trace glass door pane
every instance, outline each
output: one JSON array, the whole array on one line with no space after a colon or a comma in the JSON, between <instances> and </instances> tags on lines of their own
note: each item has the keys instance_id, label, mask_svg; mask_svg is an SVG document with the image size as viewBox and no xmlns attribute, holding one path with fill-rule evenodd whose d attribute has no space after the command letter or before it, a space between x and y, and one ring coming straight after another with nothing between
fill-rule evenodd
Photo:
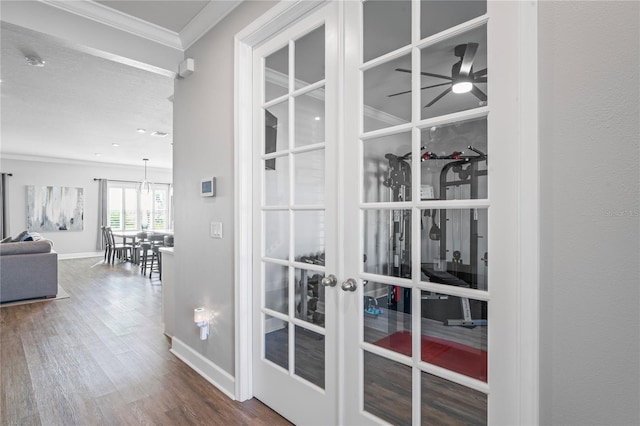
<instances>
[{"instance_id":1,"label":"glass door pane","mask_svg":"<svg viewBox=\"0 0 640 426\"><path fill-rule=\"evenodd\" d=\"M335 167L328 157L335 142L329 136L335 133L335 114L329 108L328 101L335 98L336 86L327 67L327 49L332 48L335 55L336 46L327 42L337 42L336 27L337 6L330 3L278 34L254 51L254 83L260 92L254 110L258 119L255 127L254 164L258 170L254 188L262 189L255 199L254 223L261 230L253 246L259 248L254 259L254 270L259 270L254 296L260 303L255 303L254 344L257 352L254 356L254 392L257 397L296 423L314 423L332 424L337 422L335 335L335 289L323 285L329 265L335 271L335 237L330 237L335 221L335 194L327 191L327 183L335 173ZM291 400L305 400L305 404L290 404Z\"/></svg>"},{"instance_id":2,"label":"glass door pane","mask_svg":"<svg viewBox=\"0 0 640 426\"><path fill-rule=\"evenodd\" d=\"M362 424L383 421L393 424L485 424L487 419L488 367L488 223L488 94L486 1L462 2L446 1L367 1L358 4L363 56L357 65L356 86L363 90L356 107L360 118L357 129L347 140L345 163L347 181L355 183L347 198L357 191L355 203L345 199L345 221L359 225L346 228L347 253L356 248L355 265L347 265L358 286L355 297L346 296L347 324L357 324L357 333L347 333L349 367L357 369L358 388L349 387L352 377L347 380L348 393L361 394L359 408L349 411L348 422ZM468 407L457 394L448 393L447 388L469 397Z\"/></svg>"}]
</instances>

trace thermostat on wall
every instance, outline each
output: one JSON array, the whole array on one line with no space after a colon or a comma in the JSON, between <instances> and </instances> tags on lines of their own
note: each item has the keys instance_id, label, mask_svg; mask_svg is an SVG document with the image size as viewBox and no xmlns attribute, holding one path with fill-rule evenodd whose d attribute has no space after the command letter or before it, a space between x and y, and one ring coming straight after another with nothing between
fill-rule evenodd
<instances>
[{"instance_id":1,"label":"thermostat on wall","mask_svg":"<svg viewBox=\"0 0 640 426\"><path fill-rule=\"evenodd\" d=\"M215 196L215 186L216 180L215 176L210 178L202 179L200 192L202 197L211 197Z\"/></svg>"}]
</instances>

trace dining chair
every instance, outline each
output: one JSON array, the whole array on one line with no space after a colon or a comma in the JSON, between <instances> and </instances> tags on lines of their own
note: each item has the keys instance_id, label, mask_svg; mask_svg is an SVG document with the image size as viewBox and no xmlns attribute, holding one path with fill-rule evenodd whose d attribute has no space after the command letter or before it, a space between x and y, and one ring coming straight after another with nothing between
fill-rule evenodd
<instances>
[{"instance_id":1,"label":"dining chair","mask_svg":"<svg viewBox=\"0 0 640 426\"><path fill-rule=\"evenodd\" d=\"M160 274L160 267L159 269L160 257L159 249L163 244L163 237L160 235L149 234L146 241L141 244L141 260L140 265L142 274L146 276L148 270L149 272L149 278L152 279L152 273L155 271Z\"/></svg>"},{"instance_id":2,"label":"dining chair","mask_svg":"<svg viewBox=\"0 0 640 426\"><path fill-rule=\"evenodd\" d=\"M154 271L158 272L159 278L161 281L161 254L159 249L164 246L164 235L160 234L153 234L149 236L149 240L151 244L151 249L152 255L150 264L149 275L150 280Z\"/></svg>"},{"instance_id":3,"label":"dining chair","mask_svg":"<svg viewBox=\"0 0 640 426\"><path fill-rule=\"evenodd\" d=\"M132 244L133 248L132 247L133 253L133 264L140 264L141 262L143 251L143 244L148 243L148 235L146 231L143 231L136 234L135 244Z\"/></svg>"},{"instance_id":4,"label":"dining chair","mask_svg":"<svg viewBox=\"0 0 640 426\"><path fill-rule=\"evenodd\" d=\"M131 255L132 250L132 246L128 244L120 243L116 243L111 227L106 227L105 229L111 249L110 250L110 262L112 265L115 261L116 253L119 259L127 259L127 252Z\"/></svg>"},{"instance_id":5,"label":"dining chair","mask_svg":"<svg viewBox=\"0 0 640 426\"><path fill-rule=\"evenodd\" d=\"M109 261L111 256L111 244L108 236L106 232L106 228L105 226L101 226L102 239L104 247L104 261L105 263Z\"/></svg>"}]
</instances>

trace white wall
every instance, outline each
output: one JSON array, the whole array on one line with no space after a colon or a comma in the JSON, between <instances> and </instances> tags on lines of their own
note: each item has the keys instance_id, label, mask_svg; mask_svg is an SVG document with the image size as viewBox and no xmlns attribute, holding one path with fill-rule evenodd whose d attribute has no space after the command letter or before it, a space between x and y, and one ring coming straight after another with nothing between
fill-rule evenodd
<instances>
[{"instance_id":1,"label":"white wall","mask_svg":"<svg viewBox=\"0 0 640 426\"><path fill-rule=\"evenodd\" d=\"M84 231L66 231L41 233L44 237L52 240L56 251L61 254L70 254L95 252L98 235L98 183L93 178L101 178L140 181L144 175L144 167L129 167L112 166L102 163L66 163L46 161L31 161L2 158L0 163L2 171L14 175L7 178L9 198L9 233L13 236L26 229L27 218L26 197L26 186L31 185L77 187L84 189ZM148 177L150 181L170 183L172 178L172 170L148 168Z\"/></svg>"},{"instance_id":2,"label":"white wall","mask_svg":"<svg viewBox=\"0 0 640 426\"><path fill-rule=\"evenodd\" d=\"M541 395L540 424L547 425L640 425L640 230L639 119L640 19L639 2L612 2L541 1L539 30L542 215L541 278Z\"/></svg>"},{"instance_id":3,"label":"white wall","mask_svg":"<svg viewBox=\"0 0 640 426\"><path fill-rule=\"evenodd\" d=\"M234 35L275 4L271 2L244 2L186 52L185 56L195 59L195 72L185 79L176 80L174 104L174 202L177 207L174 215L176 239L175 246L176 273L175 328L174 337L227 373L234 374L234 226L234 112ZM216 312L208 341L200 341L198 331L193 322L193 308L203 306ZM198 192L200 179L214 175L217 179L217 192L214 198L201 198ZM223 239L209 238L209 225L212 221L223 222Z\"/></svg>"}]
</instances>

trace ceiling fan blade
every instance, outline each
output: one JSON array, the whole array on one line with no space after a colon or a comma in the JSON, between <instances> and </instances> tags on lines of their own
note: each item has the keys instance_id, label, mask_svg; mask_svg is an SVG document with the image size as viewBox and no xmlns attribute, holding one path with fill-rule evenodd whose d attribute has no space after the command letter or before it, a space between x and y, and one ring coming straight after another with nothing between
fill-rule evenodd
<instances>
[{"instance_id":1,"label":"ceiling fan blade","mask_svg":"<svg viewBox=\"0 0 640 426\"><path fill-rule=\"evenodd\" d=\"M425 72L421 72L422 75L427 76L445 79L450 80L450 81L453 80L451 77L438 74L431 73ZM399 68L396 68L395 70L400 72L411 73L411 70Z\"/></svg>"},{"instance_id":2,"label":"ceiling fan blade","mask_svg":"<svg viewBox=\"0 0 640 426\"><path fill-rule=\"evenodd\" d=\"M432 106L435 103L446 95L453 90L451 89L453 88L449 87L425 106L425 108Z\"/></svg>"},{"instance_id":3,"label":"ceiling fan blade","mask_svg":"<svg viewBox=\"0 0 640 426\"><path fill-rule=\"evenodd\" d=\"M486 101L487 99L487 95L474 85L473 86L471 92L474 96L475 96L481 101Z\"/></svg>"},{"instance_id":4,"label":"ceiling fan blade","mask_svg":"<svg viewBox=\"0 0 640 426\"><path fill-rule=\"evenodd\" d=\"M467 44L460 68L459 74L463 76L467 76L470 74L474 59L476 55L478 48L478 43L467 43Z\"/></svg>"},{"instance_id":5,"label":"ceiling fan blade","mask_svg":"<svg viewBox=\"0 0 640 426\"><path fill-rule=\"evenodd\" d=\"M478 78L474 78L473 81L475 83L487 83L487 77L480 77Z\"/></svg>"},{"instance_id":6,"label":"ceiling fan blade","mask_svg":"<svg viewBox=\"0 0 640 426\"><path fill-rule=\"evenodd\" d=\"M447 82L446 83L442 83L428 86L422 87L421 90L437 87L443 86L445 85L449 85L453 83Z\"/></svg>"},{"instance_id":7,"label":"ceiling fan blade","mask_svg":"<svg viewBox=\"0 0 640 426\"><path fill-rule=\"evenodd\" d=\"M409 91L404 91L388 95L386 96L388 97L392 97L408 93L410 93L413 91L411 90L407 90Z\"/></svg>"},{"instance_id":8,"label":"ceiling fan blade","mask_svg":"<svg viewBox=\"0 0 640 426\"><path fill-rule=\"evenodd\" d=\"M473 74L474 77L483 76L485 76L487 73L487 68L477 71L476 70Z\"/></svg>"},{"instance_id":9,"label":"ceiling fan blade","mask_svg":"<svg viewBox=\"0 0 640 426\"><path fill-rule=\"evenodd\" d=\"M422 87L421 90L427 89L435 87L438 87L446 85L450 85L452 83L446 82L448 83L444 83L433 85ZM412 92L412 90L407 90L409 91L406 91L395 93L387 96L390 97L391 97Z\"/></svg>"}]
</instances>

